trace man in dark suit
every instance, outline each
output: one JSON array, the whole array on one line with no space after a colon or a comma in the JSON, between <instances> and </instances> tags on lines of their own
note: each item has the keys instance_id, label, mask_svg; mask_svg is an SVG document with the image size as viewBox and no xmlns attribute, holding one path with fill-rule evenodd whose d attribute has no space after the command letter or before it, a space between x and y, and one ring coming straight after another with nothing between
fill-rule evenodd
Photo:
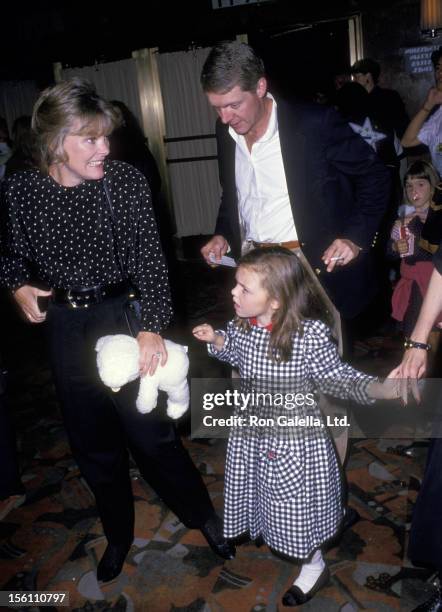
<instances>
[{"instance_id":1,"label":"man in dark suit","mask_svg":"<svg viewBox=\"0 0 442 612\"><path fill-rule=\"evenodd\" d=\"M252 245L278 243L290 247L290 243L296 243L344 319L351 319L360 313L375 295L376 283L370 260L370 250L388 201L390 184L388 173L374 151L331 109L316 105L303 105L275 99L268 94L263 62L247 44L234 42L220 44L212 49L203 68L201 82L208 99L219 115L216 128L222 198L214 236L201 250L207 263L213 263L211 253L217 260L230 249L234 257L240 256L242 242Z\"/></svg>"},{"instance_id":2,"label":"man in dark suit","mask_svg":"<svg viewBox=\"0 0 442 612\"><path fill-rule=\"evenodd\" d=\"M212 49L203 67L201 78L202 87L219 117L216 128L222 198L214 237L200 250L207 262L213 264L229 251L236 257L250 248L278 244L294 251L304 264L318 288L324 288L335 320L334 335L340 340L340 323L338 309L344 318L351 319L361 312L375 295L376 285L369 252L388 202L390 185L389 174L371 147L346 124L333 110L319 106L293 104L274 99L267 91L267 82L262 61L249 46L238 42L219 43ZM324 583L324 564L320 554L305 562L288 598L284 597L284 605L295 605L307 602ZM348 434L345 427L345 434L334 440L342 463L345 458ZM347 527L354 522L347 512Z\"/></svg>"}]
</instances>

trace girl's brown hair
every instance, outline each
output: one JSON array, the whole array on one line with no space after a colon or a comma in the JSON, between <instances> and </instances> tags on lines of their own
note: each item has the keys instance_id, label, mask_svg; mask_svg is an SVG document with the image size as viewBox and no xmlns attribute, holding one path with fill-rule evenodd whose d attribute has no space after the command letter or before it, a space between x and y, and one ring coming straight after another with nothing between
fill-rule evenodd
<instances>
[{"instance_id":1,"label":"girl's brown hair","mask_svg":"<svg viewBox=\"0 0 442 612\"><path fill-rule=\"evenodd\" d=\"M409 165L403 179L404 189L404 196L408 203L413 204L409 201L406 189L406 183L408 179L423 179L428 181L430 185L433 194L436 187L440 180L439 176L435 168L429 163L423 160L416 160Z\"/></svg>"},{"instance_id":2,"label":"girl's brown hair","mask_svg":"<svg viewBox=\"0 0 442 612\"><path fill-rule=\"evenodd\" d=\"M293 333L303 333L303 321L307 319L318 319L327 324L331 324L331 315L314 282L295 253L282 247L275 246L252 250L240 259L238 265L254 271L260 276L262 287L268 292L270 299L274 299L279 303L279 307L273 315L269 346L269 358L275 361L289 361L292 354ZM247 331L250 327L248 320L237 317L236 324Z\"/></svg>"},{"instance_id":3,"label":"girl's brown hair","mask_svg":"<svg viewBox=\"0 0 442 612\"><path fill-rule=\"evenodd\" d=\"M75 134L109 135L119 123L119 117L112 105L99 96L91 83L83 79L76 77L46 89L41 95L34 106L32 121L32 128L36 139L37 161L41 171L48 174L50 166L55 163L61 163L67 160L63 147L64 139L68 133L72 133L76 125Z\"/></svg>"}]
</instances>

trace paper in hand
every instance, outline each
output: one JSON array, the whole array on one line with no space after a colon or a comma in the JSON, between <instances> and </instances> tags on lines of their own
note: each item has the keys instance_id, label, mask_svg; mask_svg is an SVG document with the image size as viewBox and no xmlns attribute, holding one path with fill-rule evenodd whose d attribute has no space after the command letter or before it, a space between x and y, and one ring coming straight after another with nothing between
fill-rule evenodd
<instances>
[{"instance_id":1,"label":"paper in hand","mask_svg":"<svg viewBox=\"0 0 442 612\"><path fill-rule=\"evenodd\" d=\"M224 255L222 256L220 260L216 260L215 257L214 253L211 252L209 255L209 258L212 263L216 265L222 265L232 267L236 267L236 263L234 259L228 256Z\"/></svg>"}]
</instances>

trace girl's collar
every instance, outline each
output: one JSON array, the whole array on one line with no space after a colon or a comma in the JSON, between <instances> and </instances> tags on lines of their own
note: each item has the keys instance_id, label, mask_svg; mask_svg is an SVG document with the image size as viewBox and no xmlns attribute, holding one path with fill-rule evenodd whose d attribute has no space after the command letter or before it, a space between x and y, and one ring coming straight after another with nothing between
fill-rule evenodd
<instances>
[{"instance_id":1,"label":"girl's collar","mask_svg":"<svg viewBox=\"0 0 442 612\"><path fill-rule=\"evenodd\" d=\"M272 331L272 323L267 324L269 325L263 326L259 326L256 317L252 317L248 319L250 320L249 321L252 326L260 327L261 329L265 329L269 331Z\"/></svg>"}]
</instances>

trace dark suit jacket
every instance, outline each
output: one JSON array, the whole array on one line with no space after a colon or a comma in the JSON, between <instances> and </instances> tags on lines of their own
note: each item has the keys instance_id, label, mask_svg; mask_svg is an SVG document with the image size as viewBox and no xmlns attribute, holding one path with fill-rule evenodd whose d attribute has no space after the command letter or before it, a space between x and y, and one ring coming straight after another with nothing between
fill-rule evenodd
<instances>
[{"instance_id":1,"label":"dark suit jacket","mask_svg":"<svg viewBox=\"0 0 442 612\"><path fill-rule=\"evenodd\" d=\"M276 104L281 148L288 190L295 224L304 253L341 314L348 319L357 315L373 297L377 290L369 252L376 233L387 206L390 190L389 173L372 148L345 123L334 110L317 105L292 104L279 100ZM215 233L224 236L228 241L236 258L240 255L240 235L235 177L235 142L228 133L228 127L219 121L216 128L222 198ZM348 238L364 250L348 266L336 268L336 272L327 273L321 259L323 252L337 238Z\"/></svg>"},{"instance_id":2,"label":"dark suit jacket","mask_svg":"<svg viewBox=\"0 0 442 612\"><path fill-rule=\"evenodd\" d=\"M369 94L368 99L369 111L369 115L378 122L380 126L384 126L389 129L393 129L400 140L403 135L410 121L403 102L400 96L396 91L375 86Z\"/></svg>"}]
</instances>

